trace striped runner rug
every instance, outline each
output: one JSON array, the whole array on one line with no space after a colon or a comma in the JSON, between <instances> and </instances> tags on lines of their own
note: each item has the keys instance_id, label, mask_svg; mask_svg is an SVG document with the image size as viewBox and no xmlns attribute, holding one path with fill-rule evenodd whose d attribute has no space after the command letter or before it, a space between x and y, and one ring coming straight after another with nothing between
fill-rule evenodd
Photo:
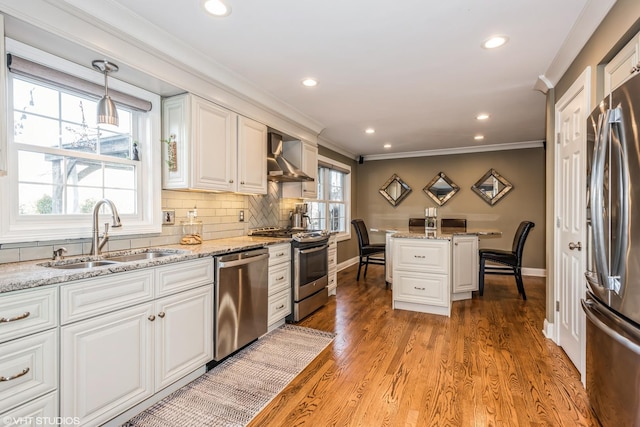
<instances>
[{"instance_id":1,"label":"striped runner rug","mask_svg":"<svg viewBox=\"0 0 640 427\"><path fill-rule=\"evenodd\" d=\"M122 427L132 427L245 426L323 350L332 342L336 334L287 324L272 331L239 352L225 360L208 372L165 398L125 423Z\"/></svg>"}]
</instances>

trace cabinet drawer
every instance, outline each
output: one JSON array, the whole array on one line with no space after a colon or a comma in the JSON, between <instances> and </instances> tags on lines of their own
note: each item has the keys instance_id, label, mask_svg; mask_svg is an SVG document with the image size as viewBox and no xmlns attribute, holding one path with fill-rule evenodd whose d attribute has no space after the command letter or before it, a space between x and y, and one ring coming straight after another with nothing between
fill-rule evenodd
<instances>
[{"instance_id":1,"label":"cabinet drawer","mask_svg":"<svg viewBox=\"0 0 640 427\"><path fill-rule=\"evenodd\" d=\"M331 246L328 250L328 264L330 269L332 266L336 266L337 262L337 250L335 247L331 248Z\"/></svg>"},{"instance_id":2,"label":"cabinet drawer","mask_svg":"<svg viewBox=\"0 0 640 427\"><path fill-rule=\"evenodd\" d=\"M396 269L394 277L393 300L404 301L419 304L424 304L447 307L449 306L450 296L449 276L417 272L398 272Z\"/></svg>"},{"instance_id":3,"label":"cabinet drawer","mask_svg":"<svg viewBox=\"0 0 640 427\"><path fill-rule=\"evenodd\" d=\"M19 339L2 345L2 351L0 357L0 373L6 380L0 382L0 413L48 392L55 390L57 386L58 370L57 329Z\"/></svg>"},{"instance_id":4,"label":"cabinet drawer","mask_svg":"<svg viewBox=\"0 0 640 427\"><path fill-rule=\"evenodd\" d=\"M270 325L284 318L291 313L291 297L290 290L284 290L269 297L268 324Z\"/></svg>"},{"instance_id":5,"label":"cabinet drawer","mask_svg":"<svg viewBox=\"0 0 640 427\"><path fill-rule=\"evenodd\" d=\"M424 271L434 273L448 274L449 270L449 241L444 240L434 241L427 241L424 239L415 239L415 242L410 240L399 242L397 238L394 244L394 267L396 271L403 269Z\"/></svg>"},{"instance_id":6,"label":"cabinet drawer","mask_svg":"<svg viewBox=\"0 0 640 427\"><path fill-rule=\"evenodd\" d=\"M164 296L203 285L213 283L214 279L214 270L213 257L207 257L194 260L165 265L156 269L156 297Z\"/></svg>"},{"instance_id":7,"label":"cabinet drawer","mask_svg":"<svg viewBox=\"0 0 640 427\"><path fill-rule=\"evenodd\" d=\"M272 245L268 246L269 256L269 266L270 266L290 261L291 259L291 248L289 243L284 244Z\"/></svg>"},{"instance_id":8,"label":"cabinet drawer","mask_svg":"<svg viewBox=\"0 0 640 427\"><path fill-rule=\"evenodd\" d=\"M272 295L280 291L290 289L291 285L291 278L290 263L285 263L269 268L269 277L268 281L269 287L269 295Z\"/></svg>"},{"instance_id":9,"label":"cabinet drawer","mask_svg":"<svg viewBox=\"0 0 640 427\"><path fill-rule=\"evenodd\" d=\"M48 418L53 419L58 417L58 412L57 393L53 392L22 405L14 409L0 415L0 417L3 421L3 425L12 426L24 426L47 425L54 425L52 424L40 424L35 418ZM25 419L29 419L29 424Z\"/></svg>"},{"instance_id":10,"label":"cabinet drawer","mask_svg":"<svg viewBox=\"0 0 640 427\"><path fill-rule=\"evenodd\" d=\"M120 273L107 276L74 282L61 286L61 324L65 324L139 303L151 300L153 295L153 269L144 269L137 271Z\"/></svg>"},{"instance_id":11,"label":"cabinet drawer","mask_svg":"<svg viewBox=\"0 0 640 427\"><path fill-rule=\"evenodd\" d=\"M328 287L331 288L335 288L337 285L337 274L334 270L334 272L329 271L328 278Z\"/></svg>"},{"instance_id":12,"label":"cabinet drawer","mask_svg":"<svg viewBox=\"0 0 640 427\"><path fill-rule=\"evenodd\" d=\"M0 297L0 342L4 342L22 336L41 331L57 326L57 287L4 294ZM4 375L1 371L0 375Z\"/></svg>"}]
</instances>

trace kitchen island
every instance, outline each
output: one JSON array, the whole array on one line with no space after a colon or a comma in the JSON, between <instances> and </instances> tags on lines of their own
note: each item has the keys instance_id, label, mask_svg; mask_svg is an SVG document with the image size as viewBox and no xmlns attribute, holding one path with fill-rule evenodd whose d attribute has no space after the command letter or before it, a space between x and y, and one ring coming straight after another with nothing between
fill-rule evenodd
<instances>
[{"instance_id":1,"label":"kitchen island","mask_svg":"<svg viewBox=\"0 0 640 427\"><path fill-rule=\"evenodd\" d=\"M499 235L499 232L482 230L474 231L452 231L439 229L428 232L393 232L387 230L387 262L391 268L387 268L389 282L393 281L393 293L392 304L394 309L401 309L450 316L452 301L470 299L473 291L478 290L478 236Z\"/></svg>"}]
</instances>

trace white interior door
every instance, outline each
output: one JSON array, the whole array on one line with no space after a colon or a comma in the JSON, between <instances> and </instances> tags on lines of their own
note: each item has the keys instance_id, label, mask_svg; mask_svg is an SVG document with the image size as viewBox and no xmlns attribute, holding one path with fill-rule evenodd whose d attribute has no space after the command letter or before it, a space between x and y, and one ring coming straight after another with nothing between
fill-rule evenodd
<instances>
[{"instance_id":1,"label":"white interior door","mask_svg":"<svg viewBox=\"0 0 640 427\"><path fill-rule=\"evenodd\" d=\"M585 241L586 177L586 123L588 115L590 70L588 68L556 105L556 129L557 141L556 149L555 210L556 214L555 253L555 292L557 304L556 321L558 328L558 343L564 350L579 371L584 375L585 359L585 331L584 314L581 309L580 300L584 297L585 289L584 273L585 269L585 257L583 247Z\"/></svg>"}]
</instances>

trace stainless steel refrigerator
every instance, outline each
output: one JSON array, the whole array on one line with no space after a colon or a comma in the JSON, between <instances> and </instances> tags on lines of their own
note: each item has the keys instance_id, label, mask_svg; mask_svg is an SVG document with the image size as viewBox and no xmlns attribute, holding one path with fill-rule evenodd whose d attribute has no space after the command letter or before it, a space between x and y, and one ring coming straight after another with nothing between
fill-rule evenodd
<instances>
[{"instance_id":1,"label":"stainless steel refrigerator","mask_svg":"<svg viewBox=\"0 0 640 427\"><path fill-rule=\"evenodd\" d=\"M588 119L587 146L587 204L587 292L582 304L586 317L586 387L590 402L603 426L640 426L640 76L635 76L617 89L598 106Z\"/></svg>"}]
</instances>

